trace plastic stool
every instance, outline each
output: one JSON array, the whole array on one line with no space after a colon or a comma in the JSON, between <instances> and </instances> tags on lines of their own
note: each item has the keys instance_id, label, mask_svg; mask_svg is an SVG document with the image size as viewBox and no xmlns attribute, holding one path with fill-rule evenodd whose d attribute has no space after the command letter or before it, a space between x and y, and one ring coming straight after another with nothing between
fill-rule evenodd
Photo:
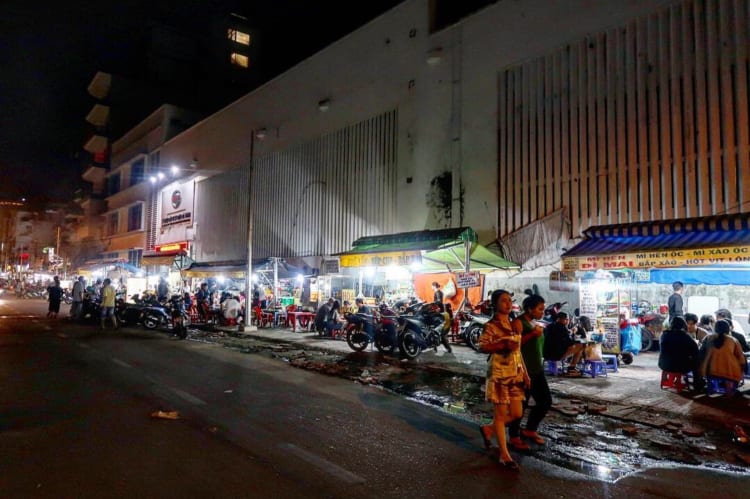
<instances>
[{"instance_id":1,"label":"plastic stool","mask_svg":"<svg viewBox=\"0 0 750 499\"><path fill-rule=\"evenodd\" d=\"M618 364L617 355L609 354L602 354L602 361L605 362L605 368L613 372L618 372Z\"/></svg>"},{"instance_id":2,"label":"plastic stool","mask_svg":"<svg viewBox=\"0 0 750 499\"><path fill-rule=\"evenodd\" d=\"M593 378L600 376L607 377L607 371L605 362L600 360L585 360L583 373L589 375Z\"/></svg>"},{"instance_id":3,"label":"plastic stool","mask_svg":"<svg viewBox=\"0 0 750 499\"><path fill-rule=\"evenodd\" d=\"M690 389L691 381L691 373L684 374L675 372L662 371L660 387L662 389L674 388L679 392Z\"/></svg>"},{"instance_id":4,"label":"plastic stool","mask_svg":"<svg viewBox=\"0 0 750 499\"><path fill-rule=\"evenodd\" d=\"M563 374L563 365L562 361L558 360L557 361L553 360L545 360L544 365L544 372L549 375L556 376Z\"/></svg>"},{"instance_id":5,"label":"plastic stool","mask_svg":"<svg viewBox=\"0 0 750 499\"><path fill-rule=\"evenodd\" d=\"M706 377L706 388L707 394L722 394L731 395L735 393L739 385L736 381L724 378L714 377Z\"/></svg>"}]
</instances>

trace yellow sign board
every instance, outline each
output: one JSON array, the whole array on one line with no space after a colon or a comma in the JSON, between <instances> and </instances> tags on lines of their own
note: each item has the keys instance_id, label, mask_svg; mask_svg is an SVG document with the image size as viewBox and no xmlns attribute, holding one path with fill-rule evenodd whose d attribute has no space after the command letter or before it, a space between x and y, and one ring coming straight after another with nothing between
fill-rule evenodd
<instances>
[{"instance_id":1,"label":"yellow sign board","mask_svg":"<svg viewBox=\"0 0 750 499\"><path fill-rule=\"evenodd\" d=\"M606 255L567 257L563 257L562 268L563 272L596 270L639 269L709 266L723 264L744 264L750 266L750 245L689 249L658 250Z\"/></svg>"},{"instance_id":2,"label":"yellow sign board","mask_svg":"<svg viewBox=\"0 0 750 499\"><path fill-rule=\"evenodd\" d=\"M372 253L340 255L340 267L371 267L395 265L400 266L405 266L417 262L421 262L421 251L398 251L394 252Z\"/></svg>"}]
</instances>

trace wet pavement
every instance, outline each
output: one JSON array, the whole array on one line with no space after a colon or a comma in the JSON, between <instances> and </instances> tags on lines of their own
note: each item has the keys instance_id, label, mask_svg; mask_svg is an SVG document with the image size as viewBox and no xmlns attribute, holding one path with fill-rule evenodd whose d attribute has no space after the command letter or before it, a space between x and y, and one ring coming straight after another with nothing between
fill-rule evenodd
<instances>
[{"instance_id":1,"label":"wet pavement","mask_svg":"<svg viewBox=\"0 0 750 499\"><path fill-rule=\"evenodd\" d=\"M630 473L647 468L670 466L676 463L750 474L750 444L740 444L732 441L734 425L741 425L750 430L750 387L742 387L739 395L712 397L681 394L659 388L660 371L656 365L658 353L649 352L636 356L634 363L604 377L590 378L547 377L553 396L553 407L542 424L540 432L547 440L547 446L532 445L533 457L606 481L613 481ZM453 353L428 351L412 362L369 349L354 353L344 341L321 338L313 333L302 333L284 329L263 329L238 332L236 328L208 330L191 329L189 340L217 343L236 351L278 359L299 368L348 379L392 392L449 413L458 418L478 423L491 421L492 406L484 400L483 387L487 356L462 345L453 345Z\"/></svg>"}]
</instances>

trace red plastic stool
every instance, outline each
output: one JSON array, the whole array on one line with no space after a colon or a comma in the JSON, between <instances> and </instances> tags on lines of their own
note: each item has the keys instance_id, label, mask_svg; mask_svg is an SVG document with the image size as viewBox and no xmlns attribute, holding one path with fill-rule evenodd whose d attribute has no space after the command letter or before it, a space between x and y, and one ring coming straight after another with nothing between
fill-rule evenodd
<instances>
[{"instance_id":1,"label":"red plastic stool","mask_svg":"<svg viewBox=\"0 0 750 499\"><path fill-rule=\"evenodd\" d=\"M686 374L675 372L662 371L660 385L661 389L666 389L673 388L679 392L690 389L690 379L689 374Z\"/></svg>"}]
</instances>

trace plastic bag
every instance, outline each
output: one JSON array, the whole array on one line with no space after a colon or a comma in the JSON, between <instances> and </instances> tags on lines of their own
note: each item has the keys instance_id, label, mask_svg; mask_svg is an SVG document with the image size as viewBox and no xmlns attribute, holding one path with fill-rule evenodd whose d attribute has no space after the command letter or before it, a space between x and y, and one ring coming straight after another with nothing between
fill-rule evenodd
<instances>
[{"instance_id":1,"label":"plastic bag","mask_svg":"<svg viewBox=\"0 0 750 499\"><path fill-rule=\"evenodd\" d=\"M584 356L587 360L598 361L602 361L602 348L600 343L592 343L586 345L585 350Z\"/></svg>"},{"instance_id":2,"label":"plastic bag","mask_svg":"<svg viewBox=\"0 0 750 499\"><path fill-rule=\"evenodd\" d=\"M628 352L636 355L640 352L641 346L641 332L640 325L631 325L620 329L621 341L621 352Z\"/></svg>"},{"instance_id":3,"label":"plastic bag","mask_svg":"<svg viewBox=\"0 0 750 499\"><path fill-rule=\"evenodd\" d=\"M452 279L449 279L449 280L446 284L443 291L444 298L451 298L455 296L456 292L456 288L454 283Z\"/></svg>"}]
</instances>

